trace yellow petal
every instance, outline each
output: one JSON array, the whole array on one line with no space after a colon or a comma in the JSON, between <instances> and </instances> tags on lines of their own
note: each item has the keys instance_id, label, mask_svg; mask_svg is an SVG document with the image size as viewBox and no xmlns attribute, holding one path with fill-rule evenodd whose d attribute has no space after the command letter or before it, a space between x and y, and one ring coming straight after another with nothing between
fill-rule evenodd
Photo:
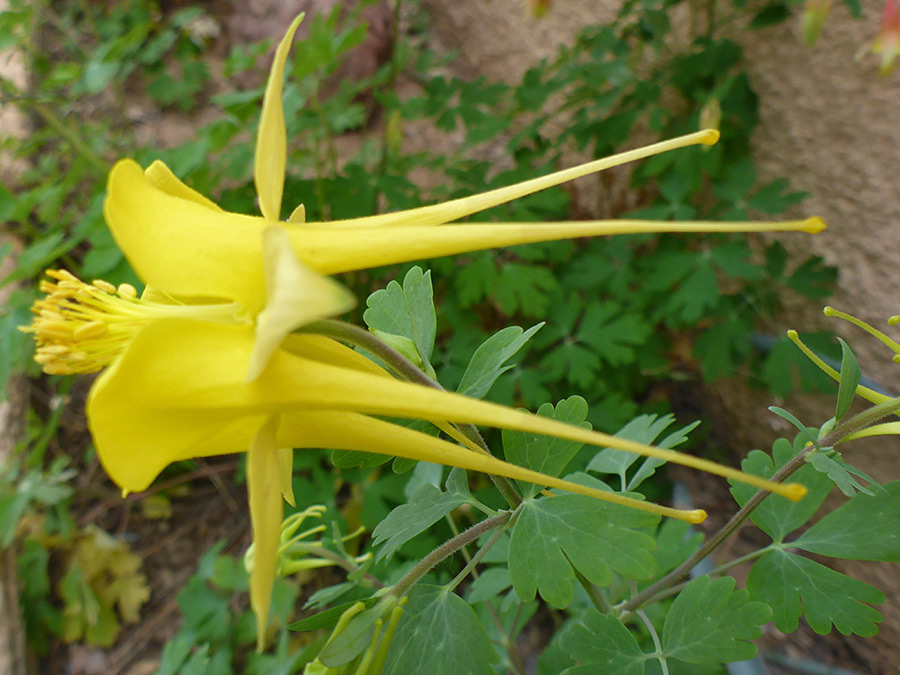
<instances>
[{"instance_id":1,"label":"yellow petal","mask_svg":"<svg viewBox=\"0 0 900 675\"><path fill-rule=\"evenodd\" d=\"M262 652L271 601L271 594L275 579L283 511L280 487L280 476L281 462L276 445L277 431L279 420L276 414L266 420L257 433L249 449L247 460L247 482L254 547L253 569L250 578L250 602L257 621L257 650Z\"/></svg>"},{"instance_id":2,"label":"yellow petal","mask_svg":"<svg viewBox=\"0 0 900 675\"><path fill-rule=\"evenodd\" d=\"M104 214L114 238L139 277L158 291L180 298L213 298L239 301L252 315L261 310L265 303L265 288L262 261L262 231L267 225L265 219L214 211L194 201L170 195L153 185L146 177L138 164L131 160L121 160L110 171Z\"/></svg>"},{"instance_id":3,"label":"yellow petal","mask_svg":"<svg viewBox=\"0 0 900 675\"><path fill-rule=\"evenodd\" d=\"M451 222L513 200L593 173L675 149L698 144L712 145L718 141L719 133L711 128L593 161L509 186L439 204L416 208L401 212L333 222L325 225L336 227L377 227L410 225L429 226Z\"/></svg>"},{"instance_id":4,"label":"yellow petal","mask_svg":"<svg viewBox=\"0 0 900 675\"><path fill-rule=\"evenodd\" d=\"M189 200L213 210L220 212L224 211L214 202L188 186L179 179L162 161L156 160L145 170L146 177L154 186L171 196Z\"/></svg>"},{"instance_id":5,"label":"yellow petal","mask_svg":"<svg viewBox=\"0 0 900 675\"><path fill-rule=\"evenodd\" d=\"M147 180L137 163L123 159L111 170L105 207L105 216L115 239L142 280L173 296L223 298L239 301L253 315L265 305L262 263L262 231L269 225L264 218L212 211L192 201L167 195ZM460 224L435 227L413 225L395 228L363 228L347 229L291 224L282 225L299 260L321 274L331 274L502 246L570 238L641 232L665 232L820 231L824 225L819 218L798 221L754 223L704 223L630 220L541 223Z\"/></svg>"},{"instance_id":6,"label":"yellow petal","mask_svg":"<svg viewBox=\"0 0 900 675\"><path fill-rule=\"evenodd\" d=\"M706 514L701 510L681 511L634 499L615 493L588 487L526 469L488 455L475 453L462 447L412 429L356 413L330 412L319 412L285 416L280 439L303 447L335 447L408 458L499 475L584 495L644 511L695 522L702 522Z\"/></svg>"},{"instance_id":7,"label":"yellow petal","mask_svg":"<svg viewBox=\"0 0 900 675\"><path fill-rule=\"evenodd\" d=\"M296 31L304 17L301 13L291 24L276 51L264 94L261 117L258 130L254 166L254 178L261 211L267 221L279 221L284 184L286 157L286 136L282 96L284 73L287 56Z\"/></svg>"},{"instance_id":8,"label":"yellow petal","mask_svg":"<svg viewBox=\"0 0 900 675\"><path fill-rule=\"evenodd\" d=\"M270 356L279 346L286 335L303 325L325 318L336 316L352 309L356 303L355 297L340 284L333 280L315 273L297 260L292 250L289 237L281 227L273 226L263 231L263 251L266 280L267 302L264 310L257 316L256 331L256 343L248 368L248 381L255 379L267 364Z\"/></svg>"},{"instance_id":9,"label":"yellow petal","mask_svg":"<svg viewBox=\"0 0 900 675\"><path fill-rule=\"evenodd\" d=\"M361 354L339 342L325 336L314 334L291 334L283 341L282 348L291 353L309 359L345 368L358 370L385 377L391 377L388 373L372 361Z\"/></svg>"},{"instance_id":10,"label":"yellow petal","mask_svg":"<svg viewBox=\"0 0 900 675\"><path fill-rule=\"evenodd\" d=\"M779 485L716 463L670 450L651 447L483 401L306 359L279 349L274 353L268 367L251 384L245 384L244 365L253 348L254 336L251 327L172 319L156 322L139 333L119 360L100 379L89 397L88 409L97 450L109 471L109 455L128 455L125 465L142 463L142 452L132 444L136 426L142 422L132 419L143 410L194 410L197 419L234 417L321 411L347 411L378 415L481 424L541 434L603 447L610 447L695 468L769 490L796 501L806 493L800 484ZM179 450L163 451L176 454L186 451L182 443ZM479 456L455 445L465 455ZM123 487L134 488L110 474ZM159 450L147 453L159 457ZM227 442L225 451L233 451Z\"/></svg>"},{"instance_id":11,"label":"yellow petal","mask_svg":"<svg viewBox=\"0 0 900 675\"><path fill-rule=\"evenodd\" d=\"M283 402L260 401L272 368L267 369L251 386L234 380L241 368L233 366L231 357L242 351L246 357L252 347L252 331L245 327L208 332L209 324L182 320L166 320L153 325L138 336L120 360L100 376L88 400L88 416L98 455L113 481L130 491L143 491L168 463L193 457L251 449L247 464L251 506L261 513L274 512L273 501L280 503L285 473L280 447L333 448L374 452L488 472L579 493L663 515L699 522L704 516L702 511L679 511L574 484L516 466L410 429L353 412L342 412ZM202 346L211 350L225 349L217 357L194 359L189 352ZM262 571L268 566L263 547L257 544L255 562ZM268 520L254 521L255 541L268 534L264 527ZM259 617L268 613L260 604L269 596L255 592L257 601L253 608ZM158 367L160 355L167 354L166 368ZM253 477L250 466L261 467ZM210 367L218 373L210 379ZM306 398L315 397L315 391L309 391ZM244 401L234 406L234 397Z\"/></svg>"},{"instance_id":12,"label":"yellow petal","mask_svg":"<svg viewBox=\"0 0 900 675\"><path fill-rule=\"evenodd\" d=\"M564 239L622 234L665 232L737 232L798 231L816 233L825 228L821 219L814 217L796 221L774 222L710 222L626 220L519 223L492 223L452 224L439 227L406 226L401 228L348 230L292 226L286 227L298 257L320 273L330 274L505 246Z\"/></svg>"}]
</instances>

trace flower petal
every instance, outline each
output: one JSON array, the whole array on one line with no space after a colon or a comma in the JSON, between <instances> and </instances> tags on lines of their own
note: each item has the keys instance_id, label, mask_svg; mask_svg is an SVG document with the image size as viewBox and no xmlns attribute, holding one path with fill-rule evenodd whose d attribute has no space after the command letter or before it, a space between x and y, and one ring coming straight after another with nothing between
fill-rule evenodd
<instances>
[{"instance_id":1,"label":"flower petal","mask_svg":"<svg viewBox=\"0 0 900 675\"><path fill-rule=\"evenodd\" d=\"M324 225L336 227L378 227L411 225L430 226L448 223L530 194L594 173L671 150L698 144L714 145L719 137L719 132L711 128L646 146L589 162L543 176L500 188L443 203L398 212L332 222Z\"/></svg>"},{"instance_id":2,"label":"flower petal","mask_svg":"<svg viewBox=\"0 0 900 675\"><path fill-rule=\"evenodd\" d=\"M220 298L239 301L253 315L265 305L264 275L262 265L262 231L267 225L264 219L215 211L194 201L167 194L149 181L137 163L131 160L121 160L111 169L104 207L105 218L117 243L142 281L156 287L157 291L181 298Z\"/></svg>"},{"instance_id":3,"label":"flower petal","mask_svg":"<svg viewBox=\"0 0 900 675\"><path fill-rule=\"evenodd\" d=\"M144 172L148 180L156 187L171 196L189 200L218 212L225 211L214 202L188 186L184 183L171 171L167 165L159 160L155 160Z\"/></svg>"},{"instance_id":4,"label":"flower petal","mask_svg":"<svg viewBox=\"0 0 900 675\"><path fill-rule=\"evenodd\" d=\"M287 56L296 31L305 16L302 14L294 19L276 50L264 95L256 145L254 168L254 178L261 211L265 219L271 222L279 221L285 176L286 154L286 135L282 97L284 73Z\"/></svg>"},{"instance_id":5,"label":"flower petal","mask_svg":"<svg viewBox=\"0 0 900 675\"><path fill-rule=\"evenodd\" d=\"M205 297L235 299L255 314L265 306L262 263L262 231L269 225L264 218L227 213L216 213L193 202L168 195L149 182L135 162L123 159L110 173L105 216L116 240L141 279L173 297ZM297 259L323 275L510 245L571 238L642 232L666 232L819 231L825 226L818 217L799 221L746 223L736 222L717 223L625 220L542 223L473 223L433 227L413 225L395 228L364 228L346 229L284 223Z\"/></svg>"},{"instance_id":6,"label":"flower petal","mask_svg":"<svg viewBox=\"0 0 900 675\"><path fill-rule=\"evenodd\" d=\"M248 451L247 464L247 482L254 547L253 567L250 577L250 603L257 620L257 650L262 652L268 620L273 585L275 580L283 510L280 486L281 461L276 445L276 437L279 420L278 415L272 415L261 426Z\"/></svg>"},{"instance_id":7,"label":"flower petal","mask_svg":"<svg viewBox=\"0 0 900 675\"><path fill-rule=\"evenodd\" d=\"M705 517L701 511L679 511L605 492L534 472L407 428L353 412L335 411L308 405L262 401L264 390L278 383L271 380L271 366L252 385L244 385L238 353L249 354L253 343L252 329L241 326L219 326L225 330L207 330L213 325L181 319L158 322L141 332L120 360L99 378L88 400L88 415L96 448L106 471L116 483L132 492L145 489L168 462L250 448L248 479L252 509L263 514L274 512L273 502L280 504L283 477L282 456L275 448L296 447L359 450L404 457L492 473L582 494L697 523ZM255 542L270 536L265 529L266 517L254 518ZM260 604L267 596L256 590L255 613L264 617L268 610ZM257 544L255 563L266 569L265 549ZM201 347L208 350L207 358L193 350ZM245 403L233 406L233 397L243 398ZM167 367L158 367L164 353ZM317 391L308 391L306 398L314 398ZM378 378L380 382L393 382L391 378ZM251 476L251 466L260 468Z\"/></svg>"},{"instance_id":8,"label":"flower petal","mask_svg":"<svg viewBox=\"0 0 900 675\"><path fill-rule=\"evenodd\" d=\"M291 248L290 239L281 227L273 226L263 231L263 250L267 297L265 309L257 316L255 348L248 367L247 381L255 379L264 368L272 354L288 334L301 326L324 318L336 316L352 309L356 304L356 299L347 289L337 282L314 272L298 261Z\"/></svg>"},{"instance_id":9,"label":"flower petal","mask_svg":"<svg viewBox=\"0 0 900 675\"><path fill-rule=\"evenodd\" d=\"M118 464L141 461L134 429L127 426L142 411L193 410L197 420L251 417L270 414L344 411L419 419L432 419L487 425L546 435L603 447L610 447L679 464L766 489L796 501L806 493L800 484L780 485L701 458L641 444L476 399L298 357L281 349L274 353L268 367L251 384L245 384L244 365L253 349L254 335L250 327L174 319L155 322L139 333L118 361L99 380L88 401L94 437L100 457L126 454L130 459ZM480 457L466 449L452 446L467 456ZM225 443L224 451L232 451L233 443Z\"/></svg>"},{"instance_id":10,"label":"flower petal","mask_svg":"<svg viewBox=\"0 0 900 675\"><path fill-rule=\"evenodd\" d=\"M285 226L299 259L322 274L330 274L512 245L574 238L639 233L670 232L701 232L798 231L814 233L825 229L822 220L815 217L797 221L775 222L708 222L627 220L514 223L492 223L452 224L435 227L410 226L384 229L368 228L349 230Z\"/></svg>"}]
</instances>

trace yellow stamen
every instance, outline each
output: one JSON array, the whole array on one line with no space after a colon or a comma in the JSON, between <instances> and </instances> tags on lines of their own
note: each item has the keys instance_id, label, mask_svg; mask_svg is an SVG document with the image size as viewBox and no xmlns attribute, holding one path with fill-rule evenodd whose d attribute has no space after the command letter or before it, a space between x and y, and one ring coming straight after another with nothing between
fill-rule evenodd
<instances>
[{"instance_id":1,"label":"yellow stamen","mask_svg":"<svg viewBox=\"0 0 900 675\"><path fill-rule=\"evenodd\" d=\"M131 284L122 284L118 287L103 280L95 280L89 285L65 270L46 270L49 279L41 280L40 289L48 296L33 305L32 312L36 315L30 326L20 327L20 331L34 334L37 348L34 359L49 374L68 374L97 372L107 366L125 349L139 329L153 319L168 316L200 315L209 320L234 321L234 305L190 306L165 305L137 300L137 291Z\"/></svg>"},{"instance_id":2,"label":"yellow stamen","mask_svg":"<svg viewBox=\"0 0 900 675\"><path fill-rule=\"evenodd\" d=\"M119 296L128 299L133 299L137 298L137 291L135 287L131 284L123 283L118 286L117 292Z\"/></svg>"},{"instance_id":3,"label":"yellow stamen","mask_svg":"<svg viewBox=\"0 0 900 675\"><path fill-rule=\"evenodd\" d=\"M108 294L115 294L117 289L110 283L103 280L94 280L92 283L95 287Z\"/></svg>"}]
</instances>

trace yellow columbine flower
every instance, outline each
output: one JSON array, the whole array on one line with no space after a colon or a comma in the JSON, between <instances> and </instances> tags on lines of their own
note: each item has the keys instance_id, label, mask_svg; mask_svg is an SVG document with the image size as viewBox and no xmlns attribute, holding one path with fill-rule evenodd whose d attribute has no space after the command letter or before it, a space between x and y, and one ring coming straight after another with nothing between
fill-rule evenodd
<instances>
[{"instance_id":1,"label":"yellow columbine flower","mask_svg":"<svg viewBox=\"0 0 900 675\"><path fill-rule=\"evenodd\" d=\"M279 222L285 165L285 133L280 99L285 60L299 17L278 47L266 90L257 142L255 177L262 218L228 213L181 182L159 161L145 171L128 159L112 169L103 213L118 243L147 288L141 300L133 287L83 283L66 272L49 272L48 298L35 305L36 320L26 331L36 333L37 358L48 373L93 372L104 368L88 396L87 416L99 458L112 479L126 491L142 491L171 462L223 453L248 451L247 478L255 550L250 590L262 646L276 568L283 496L291 501L290 448L342 448L412 458L534 482L698 523L705 515L702 511L681 512L555 479L375 417L388 416L461 423L481 424L541 434L643 454L739 480L798 500L806 492L801 485L778 485L705 460L627 441L492 404L400 381L349 348L321 336L290 334L303 324L348 311L355 301L341 285L319 275L496 246L592 235L644 231L820 230L824 225L816 218L790 223L652 223L643 221L445 225L450 221L573 178L676 147L716 141L716 131L702 132L475 196L400 213L329 223L303 223L301 206L287 223Z\"/></svg>"}]
</instances>

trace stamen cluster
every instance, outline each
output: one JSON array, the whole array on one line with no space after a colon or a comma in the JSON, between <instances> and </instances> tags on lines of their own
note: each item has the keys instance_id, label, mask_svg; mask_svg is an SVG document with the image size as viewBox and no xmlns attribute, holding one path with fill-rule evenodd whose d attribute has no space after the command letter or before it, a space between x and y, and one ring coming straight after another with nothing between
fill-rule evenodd
<instances>
[{"instance_id":1,"label":"stamen cluster","mask_svg":"<svg viewBox=\"0 0 900 675\"><path fill-rule=\"evenodd\" d=\"M49 279L42 280L40 290L48 295L33 305L32 312L36 315L31 324L20 329L24 332L35 334L36 348L35 360L49 374L97 373L108 365L123 351L138 329L145 325L147 317L137 297L137 290L131 284L122 284L117 287L103 280L96 280L91 284L85 283L66 270L46 270Z\"/></svg>"}]
</instances>

